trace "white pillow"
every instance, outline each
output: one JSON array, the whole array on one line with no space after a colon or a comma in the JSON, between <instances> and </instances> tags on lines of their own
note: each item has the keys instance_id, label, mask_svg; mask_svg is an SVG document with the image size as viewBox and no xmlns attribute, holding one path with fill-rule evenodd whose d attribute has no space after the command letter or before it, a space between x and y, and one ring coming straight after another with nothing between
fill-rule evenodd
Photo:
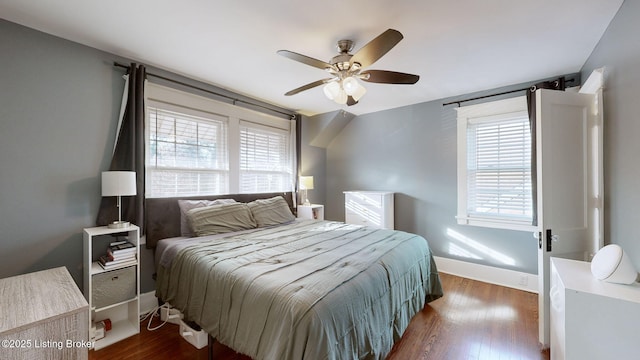
<instances>
[{"instance_id":1,"label":"white pillow","mask_svg":"<svg viewBox=\"0 0 640 360\"><path fill-rule=\"evenodd\" d=\"M181 232L181 236L186 237L195 237L196 235L189 224L187 217L187 212L192 209L202 207L210 206L214 205L235 203L236 201L232 199L218 199L214 200L178 200L178 204L180 208L180 216Z\"/></svg>"}]
</instances>

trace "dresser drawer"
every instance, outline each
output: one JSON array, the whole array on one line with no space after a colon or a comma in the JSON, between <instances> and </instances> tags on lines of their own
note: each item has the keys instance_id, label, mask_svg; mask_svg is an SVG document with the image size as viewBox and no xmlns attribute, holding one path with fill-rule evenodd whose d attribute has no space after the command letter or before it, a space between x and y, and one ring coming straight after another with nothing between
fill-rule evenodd
<instances>
[{"instance_id":1,"label":"dresser drawer","mask_svg":"<svg viewBox=\"0 0 640 360\"><path fill-rule=\"evenodd\" d=\"M345 200L346 204L355 204L367 207L375 208L380 209L383 205L383 196L379 194L375 193L346 193Z\"/></svg>"},{"instance_id":2,"label":"dresser drawer","mask_svg":"<svg viewBox=\"0 0 640 360\"><path fill-rule=\"evenodd\" d=\"M345 222L351 224L369 226L378 228L382 227L382 220L380 215L375 213L369 212L363 212L347 211L345 214Z\"/></svg>"}]
</instances>

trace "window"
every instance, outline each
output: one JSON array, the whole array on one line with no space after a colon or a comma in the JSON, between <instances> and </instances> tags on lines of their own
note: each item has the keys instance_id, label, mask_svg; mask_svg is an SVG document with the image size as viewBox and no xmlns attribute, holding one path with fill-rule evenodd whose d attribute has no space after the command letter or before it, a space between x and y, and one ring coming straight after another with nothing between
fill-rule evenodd
<instances>
[{"instance_id":1,"label":"window","mask_svg":"<svg viewBox=\"0 0 640 360\"><path fill-rule=\"evenodd\" d=\"M227 134L227 124L226 119L213 116L200 117L178 112L171 111L154 106L147 106L149 137L148 155L146 176L147 180L147 193L154 196L184 196L202 194L223 194L228 192L229 172L227 148L226 142Z\"/></svg>"},{"instance_id":2,"label":"window","mask_svg":"<svg viewBox=\"0 0 640 360\"><path fill-rule=\"evenodd\" d=\"M458 108L458 223L472 225L519 230L532 230L531 167L531 139L525 97L519 97L510 99Z\"/></svg>"},{"instance_id":3,"label":"window","mask_svg":"<svg viewBox=\"0 0 640 360\"><path fill-rule=\"evenodd\" d=\"M294 168L292 138L295 134L295 125L293 121L277 118L153 84L148 84L146 90L147 95L146 108L147 119L146 130L147 147L146 172L146 197L165 197L291 191L294 183Z\"/></svg>"},{"instance_id":4,"label":"window","mask_svg":"<svg viewBox=\"0 0 640 360\"><path fill-rule=\"evenodd\" d=\"M289 136L287 132L246 122L241 122L240 135L240 193L251 193L268 192L272 189L285 189L290 185L289 160Z\"/></svg>"}]
</instances>

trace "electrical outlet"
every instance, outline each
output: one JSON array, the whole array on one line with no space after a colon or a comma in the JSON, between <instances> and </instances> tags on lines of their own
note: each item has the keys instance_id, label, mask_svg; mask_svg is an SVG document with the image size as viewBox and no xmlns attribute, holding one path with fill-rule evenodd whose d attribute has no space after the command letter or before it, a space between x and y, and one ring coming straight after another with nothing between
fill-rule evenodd
<instances>
[{"instance_id":1,"label":"electrical outlet","mask_svg":"<svg viewBox=\"0 0 640 360\"><path fill-rule=\"evenodd\" d=\"M519 280L518 285L523 286L528 286L528 276L524 275L521 275Z\"/></svg>"},{"instance_id":2,"label":"electrical outlet","mask_svg":"<svg viewBox=\"0 0 640 360\"><path fill-rule=\"evenodd\" d=\"M177 309L173 308L161 307L161 314L160 312L161 319L164 323L164 321L175 324L180 324L180 320L183 318L183 314L178 311Z\"/></svg>"}]
</instances>

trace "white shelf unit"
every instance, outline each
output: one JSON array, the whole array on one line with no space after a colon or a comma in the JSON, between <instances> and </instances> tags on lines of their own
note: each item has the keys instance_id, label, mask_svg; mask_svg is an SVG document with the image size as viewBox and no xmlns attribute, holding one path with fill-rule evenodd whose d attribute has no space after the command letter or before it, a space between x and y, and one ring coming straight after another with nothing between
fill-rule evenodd
<instances>
[{"instance_id":1,"label":"white shelf unit","mask_svg":"<svg viewBox=\"0 0 640 360\"><path fill-rule=\"evenodd\" d=\"M324 206L319 204L312 204L310 205L299 205L297 208L297 218L307 219L324 220Z\"/></svg>"},{"instance_id":2,"label":"white shelf unit","mask_svg":"<svg viewBox=\"0 0 640 360\"><path fill-rule=\"evenodd\" d=\"M126 228L109 228L105 226L89 228L85 228L83 232L84 264L84 294L90 308L89 327L89 339L93 342L91 330L93 323L108 319L112 322L112 329L105 332L104 338L95 341L95 351L103 348L140 332L139 321L140 268L139 263L140 230L137 226L131 225ZM99 307L96 307L94 297L99 286L104 286L104 284L96 284L97 280L107 277L111 274L115 274L119 271L134 272L135 280L129 285L134 287L132 295L121 301ZM111 269L104 269L97 261L100 256L105 254L110 242L126 240L135 245L136 251L135 261L123 263ZM116 282L118 277L114 276Z\"/></svg>"},{"instance_id":3,"label":"white shelf unit","mask_svg":"<svg viewBox=\"0 0 640 360\"><path fill-rule=\"evenodd\" d=\"M388 229L394 229L394 193L381 191L345 191L345 223L361 225L377 228Z\"/></svg>"},{"instance_id":4,"label":"white shelf unit","mask_svg":"<svg viewBox=\"0 0 640 360\"><path fill-rule=\"evenodd\" d=\"M637 329L640 318L640 284L625 285L609 283L597 280L591 273L589 262L552 257L551 262L551 282L550 299L551 305L550 322L550 348L552 360L611 359L637 359L640 352L640 343Z\"/></svg>"}]
</instances>

